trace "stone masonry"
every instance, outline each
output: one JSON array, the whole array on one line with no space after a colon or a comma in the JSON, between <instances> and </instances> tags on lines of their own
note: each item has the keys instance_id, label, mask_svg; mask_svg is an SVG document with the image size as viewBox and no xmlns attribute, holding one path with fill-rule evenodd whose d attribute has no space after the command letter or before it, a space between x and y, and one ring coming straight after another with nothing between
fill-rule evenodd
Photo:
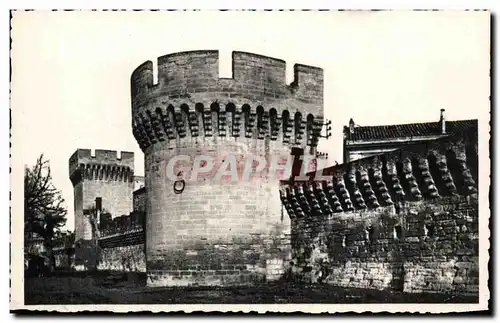
<instances>
[{"instance_id":1,"label":"stone masonry","mask_svg":"<svg viewBox=\"0 0 500 323\"><path fill-rule=\"evenodd\" d=\"M177 155L208 155L215 159L216 167L225 165L228 154L236 156L238 172L244 167L243 160L249 154L263 156L267 161L273 156L295 156L292 173L296 176L303 165L297 156L308 155L324 158L316 149L323 125L323 74L320 68L301 65L294 65L295 80L291 85L285 84L285 61L244 52L233 52L233 77L228 79L218 77L218 51L195 51L171 54L158 58L158 82L154 85L152 62L143 63L133 72L131 77L132 131L145 156L145 177L134 176L134 153L123 152L120 159L115 151L96 150L94 157L88 149L78 149L70 159L69 168L75 196L75 244L57 249L58 266L85 265L87 269L146 272L148 286L194 286L248 284L284 279L349 287L398 290L408 292L450 292L478 295L479 267L477 126L465 132L411 145L322 170L327 180L312 180L317 166L314 160L309 166L309 181L288 180L283 181L261 174L235 182L214 180L213 172L195 182L185 181L181 190L176 187L183 173L176 167L177 180L166 177L165 164ZM95 197L102 197L103 212L96 226L88 215L88 210L95 206Z\"/></svg>"},{"instance_id":2,"label":"stone masonry","mask_svg":"<svg viewBox=\"0 0 500 323\"><path fill-rule=\"evenodd\" d=\"M286 65L284 61L249 53L233 52L233 77L229 79L218 78L219 64L218 51L195 51L171 54L158 58L158 83L153 85L153 65L149 60L134 71L131 80L133 133L145 155L146 219L146 260L149 286L241 284L275 279L284 271L290 255L289 234L290 220L282 215L279 199L279 181L263 177L237 182L217 182L209 178L193 183L187 182L181 194L175 194L173 181L165 176L164 169L166 163L177 154L212 155L220 166L226 153L239 154L242 159L249 154L258 154L269 159L274 155L290 155L291 147L301 147L314 154L323 124L323 72L319 68L301 65L294 65L295 79L291 86L285 83Z\"/></svg>"},{"instance_id":3,"label":"stone masonry","mask_svg":"<svg viewBox=\"0 0 500 323\"><path fill-rule=\"evenodd\" d=\"M282 188L282 200L291 219L292 231L291 243L293 252L290 275L308 283L324 283L346 287L389 289L410 292L451 292L477 295L479 286L478 242L477 159L477 138L458 137L447 138L368 158L323 170L333 179L325 182L284 182Z\"/></svg>"},{"instance_id":4,"label":"stone masonry","mask_svg":"<svg viewBox=\"0 0 500 323\"><path fill-rule=\"evenodd\" d=\"M98 224L93 223L89 213L90 208L95 207L96 197L100 197L102 201L102 208L114 216L130 213L133 209L132 196L134 185L134 154L130 152L122 152L119 159L116 151L106 150L95 150L95 156L92 156L90 149L78 149L71 157L69 161L69 170L70 178L74 187L75 241L76 245L75 256L75 266L82 269L96 267L96 255L92 241L94 236L92 227Z\"/></svg>"}]
</instances>

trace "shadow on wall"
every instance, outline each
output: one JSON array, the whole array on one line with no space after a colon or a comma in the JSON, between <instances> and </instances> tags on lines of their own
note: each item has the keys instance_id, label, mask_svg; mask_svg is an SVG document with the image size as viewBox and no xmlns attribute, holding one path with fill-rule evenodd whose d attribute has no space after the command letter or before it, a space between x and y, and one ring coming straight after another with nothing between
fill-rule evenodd
<instances>
[{"instance_id":1,"label":"shadow on wall","mask_svg":"<svg viewBox=\"0 0 500 323\"><path fill-rule=\"evenodd\" d=\"M98 245L92 241L80 240L75 243L75 257L74 266L75 270L80 271L82 270L87 271L93 271L97 270L98 263L100 256L101 251Z\"/></svg>"}]
</instances>

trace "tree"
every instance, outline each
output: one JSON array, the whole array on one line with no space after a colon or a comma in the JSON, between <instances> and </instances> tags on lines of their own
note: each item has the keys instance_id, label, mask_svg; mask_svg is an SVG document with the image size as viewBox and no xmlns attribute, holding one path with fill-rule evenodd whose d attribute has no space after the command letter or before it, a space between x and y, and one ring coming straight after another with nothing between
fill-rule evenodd
<instances>
[{"instance_id":1,"label":"tree","mask_svg":"<svg viewBox=\"0 0 500 323\"><path fill-rule=\"evenodd\" d=\"M25 209L24 213L25 219L25 234L38 236L43 240L50 271L54 267L55 261L54 256L52 251L54 239L59 235L61 227L66 223L66 219L67 211L60 191L55 188L52 182L51 170L48 160L44 160L43 153L37 160L36 164L31 168L26 167L24 179L25 199Z\"/></svg>"}]
</instances>

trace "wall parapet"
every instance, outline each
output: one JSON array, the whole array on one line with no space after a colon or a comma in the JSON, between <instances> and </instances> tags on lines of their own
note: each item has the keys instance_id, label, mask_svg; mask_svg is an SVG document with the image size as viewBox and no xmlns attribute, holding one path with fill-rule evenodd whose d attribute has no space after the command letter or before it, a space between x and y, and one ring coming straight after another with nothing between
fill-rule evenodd
<instances>
[{"instance_id":1,"label":"wall parapet","mask_svg":"<svg viewBox=\"0 0 500 323\"><path fill-rule=\"evenodd\" d=\"M114 150L108 150L96 149L93 156L90 149L77 149L73 155L69 158L69 172L72 183L75 184L82 180L107 180L131 182L134 180L134 153L123 151L119 154L119 152Z\"/></svg>"},{"instance_id":2,"label":"wall parapet","mask_svg":"<svg viewBox=\"0 0 500 323\"><path fill-rule=\"evenodd\" d=\"M131 87L132 101L134 106L140 105L145 100L149 100L159 92L170 99L189 98L200 93L205 96L210 93L214 93L219 97L240 94L251 100L266 100L273 101L287 99L293 99L295 104L304 103L309 103L322 108L323 100L323 70L317 67L300 64L294 64L294 80L290 85L286 85L286 64L283 60L252 53L233 51L232 56L232 78L219 78L219 52L214 50L180 52L158 57L158 84L153 84L153 63L149 61L142 63L131 75Z\"/></svg>"},{"instance_id":3,"label":"wall parapet","mask_svg":"<svg viewBox=\"0 0 500 323\"><path fill-rule=\"evenodd\" d=\"M135 211L128 215L124 215L111 219L111 214L102 214L99 224L99 238L102 239L109 236L123 234L130 232L140 231L144 229L145 221L145 212Z\"/></svg>"},{"instance_id":4,"label":"wall parapet","mask_svg":"<svg viewBox=\"0 0 500 323\"><path fill-rule=\"evenodd\" d=\"M112 248L132 246L143 244L145 243L145 231L143 227L138 226L128 230L119 232L114 234L109 234L100 238L98 241L99 247L104 249L108 248ZM144 252L144 250L141 251Z\"/></svg>"},{"instance_id":5,"label":"wall parapet","mask_svg":"<svg viewBox=\"0 0 500 323\"><path fill-rule=\"evenodd\" d=\"M133 73L131 79L133 132L142 150L157 142L172 140L188 136L223 137L229 136L262 139L279 140L286 144L298 144L316 146L323 126L323 72L320 68L296 64L294 68L294 82L288 86L285 81L286 65L284 61L251 53L233 52L233 78L219 78L219 60L217 51L195 51L176 53L158 58L158 83L153 85L153 64L149 61L138 67Z\"/></svg>"},{"instance_id":6,"label":"wall parapet","mask_svg":"<svg viewBox=\"0 0 500 323\"><path fill-rule=\"evenodd\" d=\"M477 152L474 147L476 143L467 141L460 137L450 137L419 145L415 145L383 154L357 160L349 163L331 167L323 170L323 175L330 180L314 181L314 173L309 174L310 181L283 181L280 189L281 199L290 217L301 217L369 209L376 209L382 206L398 206L400 202L438 199L445 196L477 196L478 187L477 182Z\"/></svg>"}]
</instances>

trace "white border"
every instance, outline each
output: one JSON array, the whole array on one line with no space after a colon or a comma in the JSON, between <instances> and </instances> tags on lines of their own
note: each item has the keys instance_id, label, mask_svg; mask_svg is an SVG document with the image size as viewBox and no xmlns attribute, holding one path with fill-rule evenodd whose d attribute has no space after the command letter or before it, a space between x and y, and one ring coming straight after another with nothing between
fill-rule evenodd
<instances>
[{"instance_id":1,"label":"white border","mask_svg":"<svg viewBox=\"0 0 500 323\"><path fill-rule=\"evenodd\" d=\"M88 0L86 1L74 1L70 3L66 1L46 1L42 3L38 1L17 1L9 6L6 1L2 3L11 8L34 8L41 9L64 8L78 8L82 9L99 8L118 8L129 9L143 7L158 9L165 8L185 8L208 9L225 8L229 9L247 7L258 9L269 8L287 8L344 9L412 9L427 8L454 9L477 8L490 9L497 13L500 2L496 1L464 1L456 0L444 1L430 0L410 1L347 1L332 8L330 1L317 1L313 0L305 1L290 0L286 1L276 1L263 3L226 1L172 1L168 2L162 1L149 1L145 0L133 3L124 1L102 1ZM1 44L7 47L2 53L5 57L1 61L5 64L8 60L8 38L9 20L8 14L6 9L1 17L6 20L3 30L6 36ZM380 305L362 304L362 311L392 311L395 306L390 304ZM0 197L2 205L6 211L9 204L7 183L1 186ZM410 312L421 311L432 312L432 305L421 306L415 303L415 306L405 305ZM6 107L8 104L8 77L9 66L4 64L5 98ZM5 115L0 120L0 127L7 132L8 124L8 112L5 108ZM311 311L311 305L293 304L293 311ZM6 170L9 162L8 153L2 154L1 163L2 169ZM257 311L260 307L260 311L272 310L275 305L252 305ZM128 311L133 310L133 306L124 306L118 305L115 309L119 311ZM98 305L89 305L87 309L99 310L110 306ZM187 307L180 305L171 305L169 309L178 310L182 306L187 312L191 306ZM152 311L157 311L163 305L148 305L147 308ZM355 306L359 311L359 305L343 305L343 310L351 310ZM214 305L207 305L204 310L215 309L220 310L220 306ZM7 136L3 136L5 141L1 147L7 147ZM2 237L7 240L9 234L3 234ZM441 309L451 305L440 305ZM39 309L44 309L48 306L40 306ZM7 241L2 244L6 249ZM246 312L242 306L237 307ZM7 257L3 257L5 261L9 261ZM6 272L7 264L3 267ZM3 229L7 231L7 224ZM224 306L228 309L233 306ZM6 278L2 281L6 284ZM496 193L494 199L498 198ZM9 254L7 250L4 254Z\"/></svg>"}]
</instances>

